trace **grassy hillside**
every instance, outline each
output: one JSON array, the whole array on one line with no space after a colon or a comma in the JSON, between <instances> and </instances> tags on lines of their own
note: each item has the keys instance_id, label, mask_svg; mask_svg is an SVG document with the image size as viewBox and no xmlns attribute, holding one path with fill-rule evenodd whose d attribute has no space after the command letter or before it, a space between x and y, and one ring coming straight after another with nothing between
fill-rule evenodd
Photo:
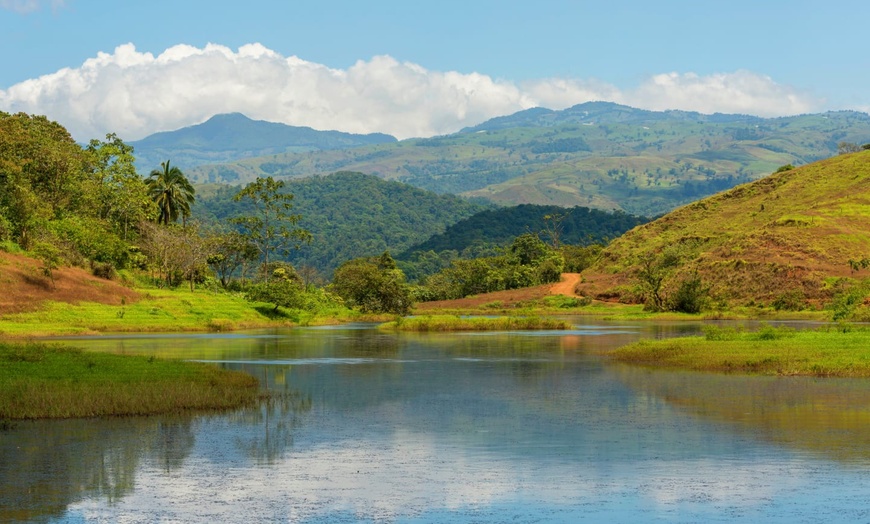
<instances>
[{"instance_id":1,"label":"grassy hillside","mask_svg":"<svg viewBox=\"0 0 870 524\"><path fill-rule=\"evenodd\" d=\"M185 171L196 181L243 183L262 175L297 178L343 170L364 172L439 192L481 197L507 205L526 203L615 209L651 217L707 195L765 176L784 164L801 165L835 155L838 142L870 143L870 115L857 112L839 112L770 119L741 115L705 115L680 111L650 112L609 103L588 103L561 111L534 109L493 120L453 135L341 150L275 154L226 164L202 166Z\"/></svg>"},{"instance_id":2,"label":"grassy hillside","mask_svg":"<svg viewBox=\"0 0 870 524\"><path fill-rule=\"evenodd\" d=\"M849 263L870 257L870 150L835 157L792 170L781 172L683 207L653 222L636 228L615 241L605 250L600 261L584 273L583 293L601 298L616 298L626 301L639 300L638 285L645 261L654 267L669 256L677 263L665 273L663 293L672 293L679 283L697 272L715 300L736 304L777 303L787 307L799 307L827 302L845 285L838 277L870 277L870 270L861 267L853 268Z\"/></svg>"},{"instance_id":3,"label":"grassy hillside","mask_svg":"<svg viewBox=\"0 0 870 524\"><path fill-rule=\"evenodd\" d=\"M365 256L376 256L388 250L395 254L444 230L448 226L485 208L454 195L440 195L394 181L384 181L375 176L349 172L340 172L327 176L317 176L289 182L285 189L294 195L293 212L302 215L299 225L312 233L313 241L292 256L291 261L295 266L307 265L327 274L344 261ZM201 198L194 208L194 216L209 221L225 223L227 219L245 213L245 207L231 199L240 189L232 185L200 192Z\"/></svg>"}]
</instances>

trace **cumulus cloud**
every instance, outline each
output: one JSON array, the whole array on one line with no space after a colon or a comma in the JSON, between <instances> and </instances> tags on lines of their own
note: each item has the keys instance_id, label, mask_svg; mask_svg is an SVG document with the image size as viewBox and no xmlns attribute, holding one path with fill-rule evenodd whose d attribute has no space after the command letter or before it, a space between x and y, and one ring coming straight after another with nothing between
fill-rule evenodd
<instances>
[{"instance_id":1,"label":"cumulus cloud","mask_svg":"<svg viewBox=\"0 0 870 524\"><path fill-rule=\"evenodd\" d=\"M40 10L44 4L49 4L54 12L65 5L65 0L51 0L48 2L41 0L0 0L0 9L11 11L21 14L28 14Z\"/></svg>"},{"instance_id":2,"label":"cumulus cloud","mask_svg":"<svg viewBox=\"0 0 870 524\"><path fill-rule=\"evenodd\" d=\"M77 139L83 140L114 132L131 141L155 132L199 123L218 113L241 112L252 118L357 133L384 132L402 138L450 133L484 120L537 106L559 109L587 101L606 100L649 109L681 109L705 112L736 112L770 116L803 113L817 108L818 101L756 73L744 71L706 76L672 73L653 76L635 88L624 90L603 82L553 78L519 83L474 73L432 71L414 63L400 62L388 55L361 60L346 69L335 69L293 56L286 57L259 44L248 44L235 51L213 43L201 48L178 44L157 55L138 51L133 44L125 44L108 53L102 52L76 68L66 68L43 77L27 80L0 91L0 110L44 114L66 125ZM36 4L36 0L1 0L3 6Z\"/></svg>"}]
</instances>

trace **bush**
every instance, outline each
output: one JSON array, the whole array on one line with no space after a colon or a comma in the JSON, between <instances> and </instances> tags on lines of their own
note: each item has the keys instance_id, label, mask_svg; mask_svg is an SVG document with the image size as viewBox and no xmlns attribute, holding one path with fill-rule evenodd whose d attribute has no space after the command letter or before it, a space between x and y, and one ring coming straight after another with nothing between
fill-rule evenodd
<instances>
[{"instance_id":1,"label":"bush","mask_svg":"<svg viewBox=\"0 0 870 524\"><path fill-rule=\"evenodd\" d=\"M109 262L91 262L91 271L94 276L108 280L113 280L117 277L117 273L113 264Z\"/></svg>"},{"instance_id":2,"label":"bush","mask_svg":"<svg viewBox=\"0 0 870 524\"><path fill-rule=\"evenodd\" d=\"M699 275L696 271L693 275L683 280L675 292L669 299L669 308L673 311L694 314L700 313L706 306L708 299L709 287L705 287Z\"/></svg>"}]
</instances>

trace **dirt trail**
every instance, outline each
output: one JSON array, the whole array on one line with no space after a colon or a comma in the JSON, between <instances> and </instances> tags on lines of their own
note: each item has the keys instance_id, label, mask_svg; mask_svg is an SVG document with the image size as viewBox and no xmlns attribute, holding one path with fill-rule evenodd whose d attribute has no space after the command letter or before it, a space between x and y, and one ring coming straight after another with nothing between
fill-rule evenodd
<instances>
[{"instance_id":1,"label":"dirt trail","mask_svg":"<svg viewBox=\"0 0 870 524\"><path fill-rule=\"evenodd\" d=\"M550 294L557 295L563 295L571 297L575 297L578 296L575 291L576 286L581 280L581 275L578 273L563 273L561 276L561 281L550 288Z\"/></svg>"}]
</instances>

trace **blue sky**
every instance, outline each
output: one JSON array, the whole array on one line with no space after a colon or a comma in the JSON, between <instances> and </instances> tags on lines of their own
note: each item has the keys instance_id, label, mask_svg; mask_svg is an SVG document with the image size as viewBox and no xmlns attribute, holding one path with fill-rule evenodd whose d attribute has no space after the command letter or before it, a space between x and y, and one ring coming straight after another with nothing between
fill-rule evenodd
<instances>
[{"instance_id":1,"label":"blue sky","mask_svg":"<svg viewBox=\"0 0 870 524\"><path fill-rule=\"evenodd\" d=\"M613 0L608 2L539 0L533 2L477 0L428 2L290 1L204 1L0 0L0 109L44 113L68 126L78 138L115 130L133 138L202 121L216 112L238 110L256 118L359 132L383 131L403 137L442 134L484 119L536 105L561 108L592 99L606 99L650 109L682 109L776 115L829 110L870 108L870 66L865 25L870 15L869 3L847 0L835 4L800 0L663 1ZM159 77L167 80L169 93L161 90ZM260 44L244 53L239 48L248 44Z\"/></svg>"}]
</instances>

